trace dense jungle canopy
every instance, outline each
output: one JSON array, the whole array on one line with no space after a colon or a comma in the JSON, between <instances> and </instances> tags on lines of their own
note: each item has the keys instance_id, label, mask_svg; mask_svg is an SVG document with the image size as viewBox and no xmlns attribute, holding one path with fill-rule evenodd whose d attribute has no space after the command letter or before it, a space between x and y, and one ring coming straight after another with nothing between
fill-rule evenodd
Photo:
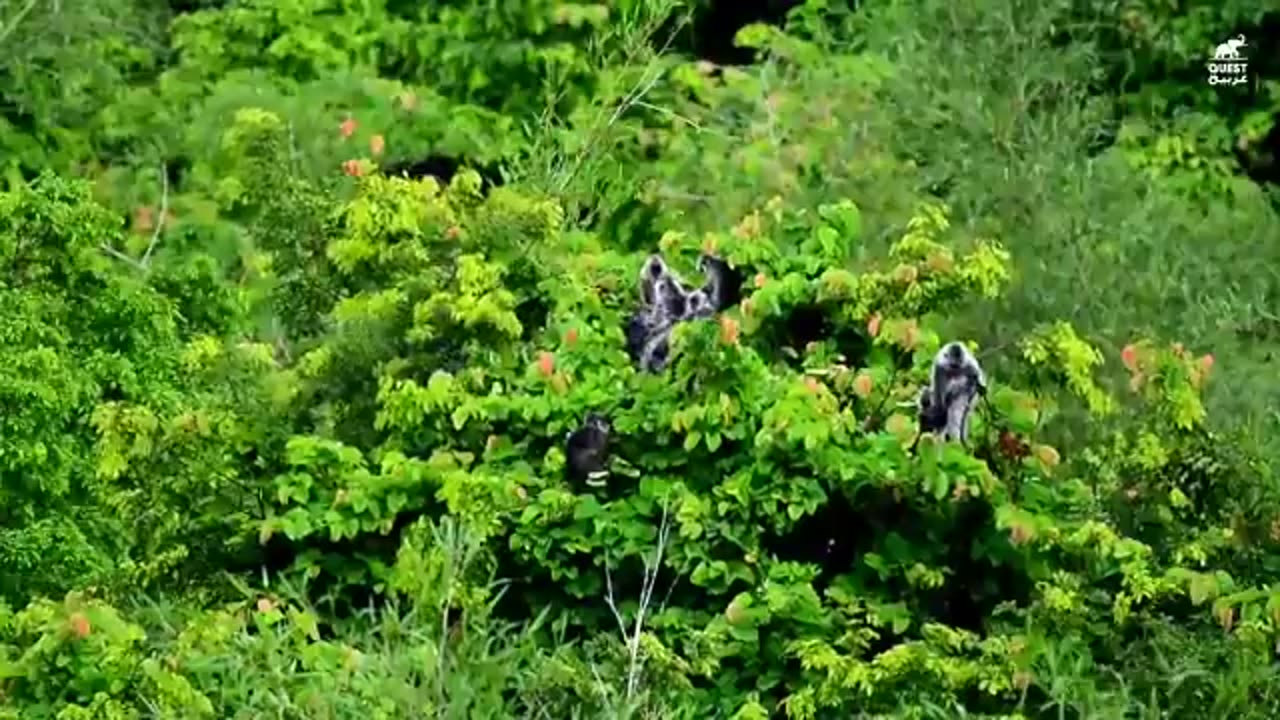
<instances>
[{"instance_id":1,"label":"dense jungle canopy","mask_svg":"<svg viewBox=\"0 0 1280 720\"><path fill-rule=\"evenodd\" d=\"M1275 0L950 0L772 1L0 0L0 717L13 720L523 718L1259 719L1280 718L1280 10ZM692 288L714 261L728 265L711 309L673 325L645 325L661 367L640 367L631 354L643 266L655 253ZM970 347L988 377L965 443L921 431L917 404L940 348L952 340ZM576 444L587 421L609 433L600 471L584 479Z\"/></svg>"}]
</instances>

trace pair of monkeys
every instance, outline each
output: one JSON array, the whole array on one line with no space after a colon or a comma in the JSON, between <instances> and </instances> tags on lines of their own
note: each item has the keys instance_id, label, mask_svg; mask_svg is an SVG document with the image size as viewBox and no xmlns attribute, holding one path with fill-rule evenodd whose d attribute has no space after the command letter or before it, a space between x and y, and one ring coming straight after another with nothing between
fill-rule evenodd
<instances>
[{"instance_id":1,"label":"pair of monkeys","mask_svg":"<svg viewBox=\"0 0 1280 720\"><path fill-rule=\"evenodd\" d=\"M957 440L967 445L970 415L977 398L987 393L987 381L983 369L970 351L958 342L949 342L936 354L931 368L929 384L922 388L917 400L919 432L911 448L914 452L922 434L928 432L940 434L944 440ZM608 444L611 426L607 418L597 413L589 413L583 427L568 434L566 440L566 469L570 479L594 486L604 486L607 475Z\"/></svg>"}]
</instances>

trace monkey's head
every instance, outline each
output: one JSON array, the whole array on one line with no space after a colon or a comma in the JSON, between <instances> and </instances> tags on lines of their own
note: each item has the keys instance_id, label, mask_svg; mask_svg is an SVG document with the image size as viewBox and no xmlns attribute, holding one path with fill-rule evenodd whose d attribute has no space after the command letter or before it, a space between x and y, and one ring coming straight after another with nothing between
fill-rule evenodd
<instances>
[{"instance_id":1,"label":"monkey's head","mask_svg":"<svg viewBox=\"0 0 1280 720\"><path fill-rule=\"evenodd\" d=\"M973 354L961 343L953 341L946 344L939 352L935 361L935 366L941 375L941 379L945 379L950 384L962 383L966 384L972 382L974 387L970 390L985 394L987 388L985 375Z\"/></svg>"},{"instance_id":2,"label":"monkey's head","mask_svg":"<svg viewBox=\"0 0 1280 720\"><path fill-rule=\"evenodd\" d=\"M709 317L714 314L715 309L705 292L701 290L695 290L690 292L686 299L686 318L704 318Z\"/></svg>"},{"instance_id":3,"label":"monkey's head","mask_svg":"<svg viewBox=\"0 0 1280 720\"><path fill-rule=\"evenodd\" d=\"M656 300L655 296L658 283L667 273L667 268L661 257L655 254L648 257L641 270L640 277L640 289L642 302L648 305L654 304Z\"/></svg>"},{"instance_id":4,"label":"monkey's head","mask_svg":"<svg viewBox=\"0 0 1280 720\"><path fill-rule=\"evenodd\" d=\"M643 269L643 275L650 280L656 280L665 273L666 266L662 259L659 255L654 254L648 257Z\"/></svg>"},{"instance_id":5,"label":"monkey's head","mask_svg":"<svg viewBox=\"0 0 1280 720\"><path fill-rule=\"evenodd\" d=\"M969 354L967 350L961 343L953 341L944 346L942 350L941 355L949 366L958 367L964 364L966 356Z\"/></svg>"},{"instance_id":6,"label":"monkey's head","mask_svg":"<svg viewBox=\"0 0 1280 720\"><path fill-rule=\"evenodd\" d=\"M971 367L976 365L976 361L969 352L961 343L953 341L946 344L938 353L935 360L935 365L945 378L956 378L970 374Z\"/></svg>"},{"instance_id":7,"label":"monkey's head","mask_svg":"<svg viewBox=\"0 0 1280 720\"><path fill-rule=\"evenodd\" d=\"M611 423L606 417L600 414L592 412L585 417L584 428L606 436L611 432Z\"/></svg>"}]
</instances>

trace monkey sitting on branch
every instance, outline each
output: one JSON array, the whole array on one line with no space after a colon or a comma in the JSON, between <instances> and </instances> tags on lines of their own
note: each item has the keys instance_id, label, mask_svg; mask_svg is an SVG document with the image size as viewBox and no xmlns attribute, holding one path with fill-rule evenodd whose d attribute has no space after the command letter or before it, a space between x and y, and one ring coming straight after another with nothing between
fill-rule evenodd
<instances>
[{"instance_id":1,"label":"monkey sitting on branch","mask_svg":"<svg viewBox=\"0 0 1280 720\"><path fill-rule=\"evenodd\" d=\"M950 342L943 346L935 357L932 365L929 384L922 389L917 402L918 408L919 432L910 450L914 451L922 434L926 432L940 434L944 440L957 440L967 447L970 414L978 397L986 395L987 383L985 374L977 360L970 351L958 342Z\"/></svg>"},{"instance_id":2,"label":"monkey sitting on branch","mask_svg":"<svg viewBox=\"0 0 1280 720\"><path fill-rule=\"evenodd\" d=\"M607 477L608 447L611 430L611 425L608 419L598 413L588 413L582 427L567 434L565 443L566 471L569 480L576 483L583 482L592 487L601 487L605 485Z\"/></svg>"}]
</instances>

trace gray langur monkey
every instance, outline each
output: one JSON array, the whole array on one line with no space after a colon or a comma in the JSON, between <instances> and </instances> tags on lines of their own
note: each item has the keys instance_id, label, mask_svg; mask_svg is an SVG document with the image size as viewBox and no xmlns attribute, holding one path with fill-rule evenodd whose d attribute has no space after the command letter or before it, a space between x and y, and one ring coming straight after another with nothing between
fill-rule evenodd
<instances>
[{"instance_id":1,"label":"gray langur monkey","mask_svg":"<svg viewBox=\"0 0 1280 720\"><path fill-rule=\"evenodd\" d=\"M639 279L641 307L630 317L626 330L626 346L628 354L641 370L648 372L660 372L669 362L671 329L679 322L710 318L719 310L727 306L726 300L739 290L733 283L741 284L741 278L722 260L705 254L700 257L698 264L706 279L703 287L692 289L674 272L669 268L658 254L648 256L641 269Z\"/></svg>"},{"instance_id":2,"label":"gray langur monkey","mask_svg":"<svg viewBox=\"0 0 1280 720\"><path fill-rule=\"evenodd\" d=\"M692 290L686 297L684 312L680 320L704 319L712 317L717 310L712 299L701 289Z\"/></svg>"},{"instance_id":3,"label":"gray langur monkey","mask_svg":"<svg viewBox=\"0 0 1280 720\"><path fill-rule=\"evenodd\" d=\"M656 319L655 323L651 326L649 334L640 354L640 364L642 369L649 372L656 372L662 370L669 358L671 330L680 322L708 318L714 316L714 308L701 290L693 290L684 299L682 315L676 316L665 315Z\"/></svg>"},{"instance_id":4,"label":"gray langur monkey","mask_svg":"<svg viewBox=\"0 0 1280 720\"><path fill-rule=\"evenodd\" d=\"M665 340L672 325L688 311L687 290L658 255L650 255L642 267L639 278L640 306L629 319L626 331L626 348L629 355L644 371L658 371L666 362L665 349L659 347Z\"/></svg>"},{"instance_id":5,"label":"gray langur monkey","mask_svg":"<svg viewBox=\"0 0 1280 720\"><path fill-rule=\"evenodd\" d=\"M944 440L958 440L967 446L969 426L969 416L978 397L985 396L987 389L986 376L977 360L970 351L958 342L950 342L943 346L936 355L931 370L929 384L921 390L918 400L920 433L928 432L940 433Z\"/></svg>"}]
</instances>

